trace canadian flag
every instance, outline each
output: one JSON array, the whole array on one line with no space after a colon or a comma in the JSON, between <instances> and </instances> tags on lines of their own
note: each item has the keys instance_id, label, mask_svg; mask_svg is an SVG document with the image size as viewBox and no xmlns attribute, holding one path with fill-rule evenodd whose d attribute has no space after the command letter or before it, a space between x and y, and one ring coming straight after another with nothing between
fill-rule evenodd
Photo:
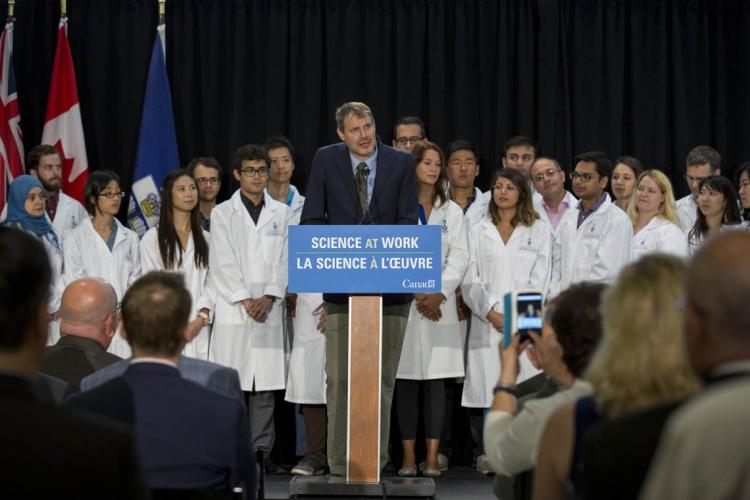
<instances>
[{"instance_id":1,"label":"canadian flag","mask_svg":"<svg viewBox=\"0 0 750 500\"><path fill-rule=\"evenodd\" d=\"M85 183L88 177L88 164L73 62L67 36L67 21L64 17L60 22L57 37L57 45L51 81L44 127L42 135L42 143L54 145L62 155L62 192L82 202Z\"/></svg>"}]
</instances>

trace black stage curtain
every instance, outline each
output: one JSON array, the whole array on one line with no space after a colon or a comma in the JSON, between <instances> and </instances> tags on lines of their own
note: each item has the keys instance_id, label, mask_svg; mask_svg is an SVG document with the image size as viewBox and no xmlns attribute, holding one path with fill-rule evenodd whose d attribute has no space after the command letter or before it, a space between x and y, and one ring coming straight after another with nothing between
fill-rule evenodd
<instances>
[{"instance_id":1,"label":"black stage curtain","mask_svg":"<svg viewBox=\"0 0 750 500\"><path fill-rule=\"evenodd\" d=\"M693 145L712 144L723 154L725 174L750 157L748 117L750 113L750 49L746 32L750 22L750 4L744 0L320 0L168 0L167 5L167 59L182 163L197 155L215 155L227 169L231 152L241 144L262 142L269 134L284 133L297 148L297 168L293 182L304 189L307 168L317 147L335 141L334 107L348 100L362 100L372 106L383 141L390 142L392 124L400 115L415 114L425 118L430 138L443 145L462 137L478 144L483 162L479 185L484 187L499 163L501 145L509 136L521 133L537 137L542 154L554 156L569 168L576 153L599 148L612 157L629 153L668 173L680 193L685 193L684 158ZM148 60L157 17L156 0L69 0L70 32L91 168L112 168L131 180ZM40 0L18 0L15 57L26 146L38 143L43 122L59 3Z\"/></svg>"}]
</instances>

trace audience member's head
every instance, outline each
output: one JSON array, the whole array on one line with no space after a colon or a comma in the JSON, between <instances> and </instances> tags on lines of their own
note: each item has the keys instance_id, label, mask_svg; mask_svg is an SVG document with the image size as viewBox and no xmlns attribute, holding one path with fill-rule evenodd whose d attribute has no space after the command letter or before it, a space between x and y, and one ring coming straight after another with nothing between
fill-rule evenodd
<instances>
[{"instance_id":1,"label":"audience member's head","mask_svg":"<svg viewBox=\"0 0 750 500\"><path fill-rule=\"evenodd\" d=\"M686 180L693 196L697 198L699 194L700 185L701 181L710 176L718 176L721 172L721 157L718 151L709 146L704 145L700 145L693 148L689 153L686 159Z\"/></svg>"},{"instance_id":2,"label":"audience member's head","mask_svg":"<svg viewBox=\"0 0 750 500\"><path fill-rule=\"evenodd\" d=\"M536 158L531 167L530 174L536 190L542 196L545 201L558 200L564 196L565 173L556 160L549 157L540 156Z\"/></svg>"},{"instance_id":3,"label":"audience member's head","mask_svg":"<svg viewBox=\"0 0 750 500\"><path fill-rule=\"evenodd\" d=\"M523 175L527 182L530 180L530 169L536 157L537 151L537 146L535 140L527 136L519 135L507 140L503 147L503 155L502 162L503 168L511 168L517 170Z\"/></svg>"},{"instance_id":4,"label":"audience member's head","mask_svg":"<svg viewBox=\"0 0 750 500\"><path fill-rule=\"evenodd\" d=\"M627 208L627 212L633 224L637 224L640 214L649 214L661 218L679 226L679 219L671 183L664 173L655 169L650 169L642 173L637 180L634 198Z\"/></svg>"},{"instance_id":5,"label":"audience member's head","mask_svg":"<svg viewBox=\"0 0 750 500\"><path fill-rule=\"evenodd\" d=\"M116 293L112 285L100 278L85 278L74 281L67 286L62 296L60 311L60 334L82 337L94 340L100 344L106 349L110 345L118 324L117 301Z\"/></svg>"},{"instance_id":6,"label":"audience member's head","mask_svg":"<svg viewBox=\"0 0 750 500\"><path fill-rule=\"evenodd\" d=\"M47 305L51 280L51 270L48 257L44 247L38 239L23 231L6 227L0 227L0 315L0 370L35 374L46 344L49 319Z\"/></svg>"},{"instance_id":7,"label":"audience member's head","mask_svg":"<svg viewBox=\"0 0 750 500\"><path fill-rule=\"evenodd\" d=\"M181 274L153 271L136 281L128 290L123 298L121 308L123 332L133 351L134 357L151 357L174 358L179 355L185 342L184 331L188 323L191 307L191 297L184 284L184 280Z\"/></svg>"},{"instance_id":8,"label":"audience member's head","mask_svg":"<svg viewBox=\"0 0 750 500\"><path fill-rule=\"evenodd\" d=\"M604 294L602 310L604 325L602 341L590 364L587 375L593 387L598 407L603 414L612 417L647 408L663 402L682 399L698 389L698 383L689 365L682 338L683 320L682 302L686 265L683 260L673 256L658 254L650 254L624 268L611 288Z\"/></svg>"},{"instance_id":9,"label":"audience member's head","mask_svg":"<svg viewBox=\"0 0 750 500\"><path fill-rule=\"evenodd\" d=\"M209 157L200 157L194 159L189 162L186 168L190 176L194 178L198 188L200 200L206 202L214 202L217 198L221 186L222 172L221 166L216 159Z\"/></svg>"},{"instance_id":10,"label":"audience member's head","mask_svg":"<svg viewBox=\"0 0 750 500\"><path fill-rule=\"evenodd\" d=\"M556 339L563 351L563 361L572 375L576 378L581 378L600 340L602 333L602 321L600 311L601 297L606 288L605 284L583 282L570 287L557 296L551 309L550 324L554 332Z\"/></svg>"},{"instance_id":11,"label":"audience member's head","mask_svg":"<svg viewBox=\"0 0 750 500\"><path fill-rule=\"evenodd\" d=\"M611 161L601 152L594 151L580 154L575 157L575 166L574 170L571 174L572 186L574 194L582 200L589 202L595 202L606 188L610 177L612 168Z\"/></svg>"},{"instance_id":12,"label":"audience member's head","mask_svg":"<svg viewBox=\"0 0 750 500\"><path fill-rule=\"evenodd\" d=\"M426 133L423 121L418 116L406 116L397 120L394 125L393 134L393 146L404 151L410 152L416 143L422 140L426 139Z\"/></svg>"},{"instance_id":13,"label":"audience member's head","mask_svg":"<svg viewBox=\"0 0 750 500\"><path fill-rule=\"evenodd\" d=\"M685 342L690 361L697 374L706 379L710 378L714 369L725 363L750 359L750 308L747 301L750 296L750 234L743 231L731 231L720 234L706 243L696 254L691 262L687 277Z\"/></svg>"}]
</instances>

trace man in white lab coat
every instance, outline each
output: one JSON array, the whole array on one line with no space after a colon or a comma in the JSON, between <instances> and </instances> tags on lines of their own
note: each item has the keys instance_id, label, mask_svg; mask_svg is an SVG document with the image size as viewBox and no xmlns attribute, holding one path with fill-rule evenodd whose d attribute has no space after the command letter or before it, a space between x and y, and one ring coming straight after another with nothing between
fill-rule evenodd
<instances>
[{"instance_id":1,"label":"man in white lab coat","mask_svg":"<svg viewBox=\"0 0 750 500\"><path fill-rule=\"evenodd\" d=\"M553 262L560 262L559 269L555 269L550 288L550 295L554 296L572 284L583 281L589 281L610 283L629 260L632 236L632 225L626 214L612 203L606 189L612 169L612 162L602 152L589 152L578 155L575 159L575 168L571 175L574 194L579 198L575 210L568 210L559 225L553 247Z\"/></svg>"},{"instance_id":2,"label":"man in white lab coat","mask_svg":"<svg viewBox=\"0 0 750 500\"><path fill-rule=\"evenodd\" d=\"M680 227L685 234L688 234L694 225L697 218L697 214L698 206L697 202L699 187L702 180L710 176L716 176L721 174L721 158L719 152L710 146L700 145L693 148L689 153L686 160L686 173L685 178L690 189L691 193L677 201L677 207L680 223Z\"/></svg>"},{"instance_id":3,"label":"man in white lab coat","mask_svg":"<svg viewBox=\"0 0 750 500\"><path fill-rule=\"evenodd\" d=\"M88 215L85 209L81 203L62 192L62 161L59 153L54 146L42 144L32 147L27 156L27 167L29 174L39 179L46 191L47 196L46 205L46 214L58 236L64 238L67 233L79 225ZM4 207L1 219L4 221L7 207Z\"/></svg>"},{"instance_id":4,"label":"man in white lab coat","mask_svg":"<svg viewBox=\"0 0 750 500\"><path fill-rule=\"evenodd\" d=\"M252 443L255 448L270 451L274 439L273 412L275 399L272 391L285 389L286 359L284 348L284 300L287 284L287 230L288 208L275 200L264 192L269 173L270 160L264 148L256 145L241 146L234 154L232 164L234 178L240 183L240 188L230 198L213 209L211 217L211 235L209 257L209 272L218 291L209 360L238 370L242 389L247 395L252 433Z\"/></svg>"}]
</instances>

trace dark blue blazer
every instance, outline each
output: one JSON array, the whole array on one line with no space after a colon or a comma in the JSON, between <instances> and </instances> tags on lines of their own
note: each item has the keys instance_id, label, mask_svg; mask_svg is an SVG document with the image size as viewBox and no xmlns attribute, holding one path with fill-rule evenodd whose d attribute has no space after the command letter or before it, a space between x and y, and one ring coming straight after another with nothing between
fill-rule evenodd
<instances>
[{"instance_id":1,"label":"dark blue blazer","mask_svg":"<svg viewBox=\"0 0 750 500\"><path fill-rule=\"evenodd\" d=\"M316 153L310 169L305 201L301 216L301 224L357 225L362 224L392 225L399 224L418 224L418 200L414 161L411 155L377 141L378 152L374 188L367 211L363 212L360 205L349 150L345 143L332 144L319 149ZM384 305L403 304L412 300L412 294L383 294ZM324 301L336 303L345 303L349 296L344 294L324 294Z\"/></svg>"},{"instance_id":2,"label":"dark blue blazer","mask_svg":"<svg viewBox=\"0 0 750 500\"><path fill-rule=\"evenodd\" d=\"M210 489L229 490L232 486L243 485L249 498L254 498L256 477L254 456L251 452L248 421L242 405L235 399L223 395L182 378L176 368L159 363L136 363L129 366L122 377L113 379L96 388L69 398L66 404L76 408L133 424L147 484L150 488L169 489Z\"/></svg>"}]
</instances>

